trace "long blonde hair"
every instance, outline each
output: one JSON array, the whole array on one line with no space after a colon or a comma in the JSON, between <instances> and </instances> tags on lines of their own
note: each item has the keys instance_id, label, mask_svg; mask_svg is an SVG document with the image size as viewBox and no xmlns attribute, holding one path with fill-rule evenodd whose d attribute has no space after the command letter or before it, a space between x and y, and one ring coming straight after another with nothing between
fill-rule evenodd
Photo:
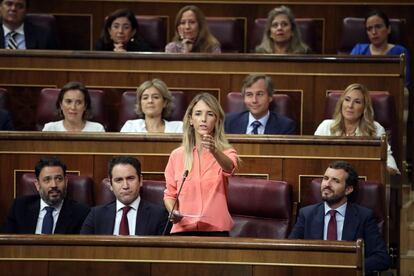
<instances>
[{"instance_id":1,"label":"long blonde hair","mask_svg":"<svg viewBox=\"0 0 414 276\"><path fill-rule=\"evenodd\" d=\"M194 106L200 101L202 101L211 109L214 114L216 118L215 126L212 135L214 139L217 149L221 151L230 148L232 148L228 141L225 137L224 130L224 112L217 100L214 96L208 93L202 93L196 95L190 103L185 113L183 123L183 136L182 145L184 148L184 169L191 172L193 160L193 150L196 145L195 129L190 123L190 119L192 115Z\"/></svg>"},{"instance_id":2,"label":"long blonde hair","mask_svg":"<svg viewBox=\"0 0 414 276\"><path fill-rule=\"evenodd\" d=\"M374 113L371 99L369 95L368 89L363 85L358 83L353 83L348 86L342 94L337 103L335 109L333 117L334 121L330 129L332 135L344 136L346 133L344 118L342 112L342 106L345 98L347 94L354 90L360 91L362 93L364 100L364 111L361 116L358 127L360 132L361 136L375 136L376 130L374 123Z\"/></svg>"}]
</instances>

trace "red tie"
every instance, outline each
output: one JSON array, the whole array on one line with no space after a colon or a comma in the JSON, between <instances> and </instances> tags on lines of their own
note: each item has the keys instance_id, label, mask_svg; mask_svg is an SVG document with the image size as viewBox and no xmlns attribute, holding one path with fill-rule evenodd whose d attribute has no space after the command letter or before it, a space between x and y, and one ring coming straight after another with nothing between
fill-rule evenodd
<instances>
[{"instance_id":1,"label":"red tie","mask_svg":"<svg viewBox=\"0 0 414 276\"><path fill-rule=\"evenodd\" d=\"M119 231L119 235L129 235L129 228L127 214L131 208L130 206L126 206L122 208L123 211L121 220L120 225Z\"/></svg>"},{"instance_id":2,"label":"red tie","mask_svg":"<svg viewBox=\"0 0 414 276\"><path fill-rule=\"evenodd\" d=\"M337 210L331 210L329 211L330 215L330 219L328 224L327 235L327 240L337 240L337 231L336 214Z\"/></svg>"}]
</instances>

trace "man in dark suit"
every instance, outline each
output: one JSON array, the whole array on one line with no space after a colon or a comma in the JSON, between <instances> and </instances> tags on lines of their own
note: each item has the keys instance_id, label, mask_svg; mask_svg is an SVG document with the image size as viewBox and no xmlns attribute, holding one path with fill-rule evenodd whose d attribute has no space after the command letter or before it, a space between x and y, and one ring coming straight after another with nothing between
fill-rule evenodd
<instances>
[{"instance_id":1,"label":"man in dark suit","mask_svg":"<svg viewBox=\"0 0 414 276\"><path fill-rule=\"evenodd\" d=\"M227 114L225 120L225 132L229 134L295 134L296 130L296 125L294 121L286 117L271 111L269 111L269 106L272 100L273 92L273 87L271 78L269 76L258 74L254 74L246 77L243 82L242 91L244 102L248 110L241 112Z\"/></svg>"},{"instance_id":2,"label":"man in dark suit","mask_svg":"<svg viewBox=\"0 0 414 276\"><path fill-rule=\"evenodd\" d=\"M108 172L111 185L111 188L117 200L105 205L94 207L84 222L82 227L81 234L121 235L161 235L168 220L168 213L164 207L142 200L139 195L141 185L142 185L141 165L138 159L128 156L119 156L110 160L108 166Z\"/></svg>"},{"instance_id":3,"label":"man in dark suit","mask_svg":"<svg viewBox=\"0 0 414 276\"><path fill-rule=\"evenodd\" d=\"M352 241L359 239L364 239L365 249L365 272L368 273L375 271L379 271L389 269L390 261L383 238L380 233L377 223L372 210L351 202L347 199L358 186L358 174L349 163L342 161L336 161L329 166L324 175L321 186L322 203L307 206L300 209L297 222L288 238L293 239L345 240Z\"/></svg>"},{"instance_id":4,"label":"man in dark suit","mask_svg":"<svg viewBox=\"0 0 414 276\"><path fill-rule=\"evenodd\" d=\"M39 194L16 198L7 217L3 230L4 233L23 234L79 234L83 222L89 212L89 207L74 201L66 197L67 184L66 167L57 157L48 157L40 160L35 167L35 173L36 177L35 184Z\"/></svg>"},{"instance_id":5,"label":"man in dark suit","mask_svg":"<svg viewBox=\"0 0 414 276\"><path fill-rule=\"evenodd\" d=\"M6 110L0 109L0 130L14 130L14 127L11 119L9 114Z\"/></svg>"},{"instance_id":6,"label":"man in dark suit","mask_svg":"<svg viewBox=\"0 0 414 276\"><path fill-rule=\"evenodd\" d=\"M31 21L26 18L26 12L29 4L29 0L0 0L0 13L1 17L0 26L0 48L13 49L58 49L56 33L55 35L51 29Z\"/></svg>"}]
</instances>

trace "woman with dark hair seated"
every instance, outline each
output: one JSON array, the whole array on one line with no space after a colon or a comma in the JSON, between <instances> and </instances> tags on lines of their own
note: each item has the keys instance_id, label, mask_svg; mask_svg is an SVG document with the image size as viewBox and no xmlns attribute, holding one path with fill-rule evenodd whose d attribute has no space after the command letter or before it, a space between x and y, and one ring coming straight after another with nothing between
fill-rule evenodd
<instances>
[{"instance_id":1,"label":"woman with dark hair seated","mask_svg":"<svg viewBox=\"0 0 414 276\"><path fill-rule=\"evenodd\" d=\"M105 132L104 128L100 123L88 121L87 119L91 111L91 101L89 93L85 86L79 82L69 82L61 89L56 102L56 107L62 120L54 122L50 122L45 125L42 131L66 131L73 132L82 131Z\"/></svg>"},{"instance_id":2,"label":"woman with dark hair seated","mask_svg":"<svg viewBox=\"0 0 414 276\"><path fill-rule=\"evenodd\" d=\"M138 24L134 13L129 10L123 9L119 9L109 15L105 21L100 37L96 45L96 50L101 51L130 52L128 51L151 51L150 46L138 34Z\"/></svg>"},{"instance_id":3,"label":"woman with dark hair seated","mask_svg":"<svg viewBox=\"0 0 414 276\"><path fill-rule=\"evenodd\" d=\"M269 12L261 44L256 49L256 53L277 54L307 54L311 52L311 50L301 39L301 35L296 23L295 17L289 8L285 6L282 6L275 8Z\"/></svg>"},{"instance_id":4,"label":"woman with dark hair seated","mask_svg":"<svg viewBox=\"0 0 414 276\"><path fill-rule=\"evenodd\" d=\"M193 5L189 5L180 9L175 20L175 34L172 42L168 43L165 49L166 53L187 53L191 52L206 53L221 53L220 43L218 41L209 31L205 17L201 10L197 7Z\"/></svg>"},{"instance_id":5,"label":"woman with dark hair seated","mask_svg":"<svg viewBox=\"0 0 414 276\"><path fill-rule=\"evenodd\" d=\"M365 26L366 30L370 43L359 43L355 45L351 52L351 55L395 55L406 54L406 78L405 83L406 87L410 87L411 83L410 72L410 64L408 52L406 48L400 45L396 44L389 43L388 39L391 32L391 28L389 19L385 13L379 10L372 10L365 18Z\"/></svg>"},{"instance_id":6,"label":"woman with dark hair seated","mask_svg":"<svg viewBox=\"0 0 414 276\"><path fill-rule=\"evenodd\" d=\"M385 129L378 122L374 121L374 113L370 96L367 88L363 84L354 83L347 87L337 102L333 116L333 119L324 120L318 127L314 134L324 136L375 136L379 137L386 134ZM390 145L388 143L387 148L387 167L390 174L400 174L399 170L394 159Z\"/></svg>"}]
</instances>

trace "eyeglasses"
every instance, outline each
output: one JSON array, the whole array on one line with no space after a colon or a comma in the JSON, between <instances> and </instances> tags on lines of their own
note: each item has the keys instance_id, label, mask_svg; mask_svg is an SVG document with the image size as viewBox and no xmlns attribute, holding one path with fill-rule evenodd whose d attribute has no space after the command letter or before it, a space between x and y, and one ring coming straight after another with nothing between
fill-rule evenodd
<instances>
[{"instance_id":1,"label":"eyeglasses","mask_svg":"<svg viewBox=\"0 0 414 276\"><path fill-rule=\"evenodd\" d=\"M383 24L374 24L376 25L366 27L366 31L368 32L372 32L374 29L377 30L378 30L386 26Z\"/></svg>"}]
</instances>

